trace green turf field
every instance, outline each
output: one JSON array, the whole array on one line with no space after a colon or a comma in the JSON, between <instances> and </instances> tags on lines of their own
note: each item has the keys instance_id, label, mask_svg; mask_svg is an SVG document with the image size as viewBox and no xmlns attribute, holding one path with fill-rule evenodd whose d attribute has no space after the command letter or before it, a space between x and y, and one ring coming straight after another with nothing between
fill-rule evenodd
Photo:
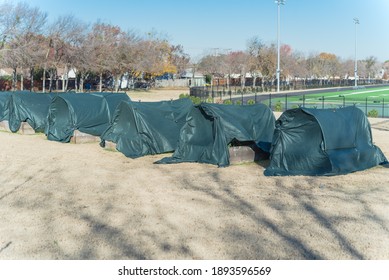
<instances>
[{"instance_id":1,"label":"green turf field","mask_svg":"<svg viewBox=\"0 0 389 280\"><path fill-rule=\"evenodd\" d=\"M334 108L344 106L350 106L355 105L367 114L374 109L378 112L378 116L383 117L389 117L389 87L379 87L377 88L362 88L353 90L333 92L314 94L307 94L303 96L287 96L279 98L273 98L271 101L272 108L277 105L282 108L282 110L294 108L301 106L307 107L324 108ZM269 103L268 99L265 103Z\"/></svg>"}]
</instances>

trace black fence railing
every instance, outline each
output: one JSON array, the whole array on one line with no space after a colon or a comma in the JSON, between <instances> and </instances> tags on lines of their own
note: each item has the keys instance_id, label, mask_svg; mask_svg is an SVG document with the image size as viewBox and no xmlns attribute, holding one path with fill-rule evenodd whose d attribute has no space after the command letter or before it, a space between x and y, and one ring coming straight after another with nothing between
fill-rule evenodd
<instances>
[{"instance_id":1,"label":"black fence railing","mask_svg":"<svg viewBox=\"0 0 389 280\"><path fill-rule=\"evenodd\" d=\"M342 93L343 90L353 90L353 87L347 87L340 89L328 88L306 92L289 92L285 93L265 92L253 89L237 90L231 88L227 90L223 88L217 91L217 87L210 88L210 87L190 88L190 95L198 98L202 102L233 104L249 104L262 103L267 105L274 111L284 111L290 109L301 107L312 108L336 108L348 106L355 106L361 109L368 117L376 117L389 118L389 97L372 95L370 96L357 98L355 94L346 93ZM331 93L330 96L326 93ZM366 87L359 87L359 89Z\"/></svg>"},{"instance_id":2,"label":"black fence railing","mask_svg":"<svg viewBox=\"0 0 389 280\"><path fill-rule=\"evenodd\" d=\"M269 106L274 111L280 111L282 112L291 109L300 107L309 108L327 109L330 108L339 108L349 106L356 106L364 112L366 116L371 117L389 118L389 98L371 97L367 97L360 99L353 98L352 96L348 97L341 95L329 97L324 96L318 97L312 97L304 95L291 97L286 94L283 96L274 97L270 94L267 99L262 100L261 102Z\"/></svg>"},{"instance_id":3,"label":"black fence railing","mask_svg":"<svg viewBox=\"0 0 389 280\"><path fill-rule=\"evenodd\" d=\"M216 85L211 86L191 87L191 95L202 97L211 97L212 93L215 96L222 94L226 94L235 95L244 94L248 92L252 93L257 92L255 93L277 92L277 85L275 81L271 82L267 81L261 82L256 82L255 87L251 79L247 79L242 88L242 84L232 81L229 86L225 83L216 83ZM348 79L337 79L333 80L319 79L299 79L301 80L280 81L280 91L294 91L299 90L324 89L342 87L353 87L355 82L354 80ZM387 83L387 81L380 79L358 79L358 85L366 87L383 85Z\"/></svg>"}]
</instances>

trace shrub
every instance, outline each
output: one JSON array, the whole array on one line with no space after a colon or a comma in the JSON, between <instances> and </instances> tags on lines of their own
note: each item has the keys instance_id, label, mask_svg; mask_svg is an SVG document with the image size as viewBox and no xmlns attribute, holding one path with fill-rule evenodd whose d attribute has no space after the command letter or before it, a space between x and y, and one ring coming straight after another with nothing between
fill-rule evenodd
<instances>
[{"instance_id":1,"label":"shrub","mask_svg":"<svg viewBox=\"0 0 389 280\"><path fill-rule=\"evenodd\" d=\"M206 103L213 103L212 97L209 97L206 99Z\"/></svg>"},{"instance_id":2,"label":"shrub","mask_svg":"<svg viewBox=\"0 0 389 280\"><path fill-rule=\"evenodd\" d=\"M188 94L183 93L179 95L179 99L187 98L191 100L193 104L197 105L201 103L201 98L199 97L191 96Z\"/></svg>"},{"instance_id":3,"label":"shrub","mask_svg":"<svg viewBox=\"0 0 389 280\"><path fill-rule=\"evenodd\" d=\"M274 107L274 111L281 112L282 110L282 106L281 101L277 101L277 102Z\"/></svg>"},{"instance_id":4,"label":"shrub","mask_svg":"<svg viewBox=\"0 0 389 280\"><path fill-rule=\"evenodd\" d=\"M227 99L228 100L224 100L223 104L230 105L232 105L233 104L231 100Z\"/></svg>"},{"instance_id":5,"label":"shrub","mask_svg":"<svg viewBox=\"0 0 389 280\"><path fill-rule=\"evenodd\" d=\"M182 93L179 95L179 99L188 98L189 98L189 94Z\"/></svg>"},{"instance_id":6,"label":"shrub","mask_svg":"<svg viewBox=\"0 0 389 280\"><path fill-rule=\"evenodd\" d=\"M206 75L205 76L205 80L207 84L211 84L212 80L212 76L208 74Z\"/></svg>"},{"instance_id":7,"label":"shrub","mask_svg":"<svg viewBox=\"0 0 389 280\"><path fill-rule=\"evenodd\" d=\"M241 100L237 100L235 103L235 105L242 105L242 101Z\"/></svg>"},{"instance_id":8,"label":"shrub","mask_svg":"<svg viewBox=\"0 0 389 280\"><path fill-rule=\"evenodd\" d=\"M201 98L200 97L190 96L189 98L192 102L193 104L197 105L201 103Z\"/></svg>"},{"instance_id":9,"label":"shrub","mask_svg":"<svg viewBox=\"0 0 389 280\"><path fill-rule=\"evenodd\" d=\"M255 104L255 100L251 99L250 98L247 102L247 105L254 105Z\"/></svg>"},{"instance_id":10,"label":"shrub","mask_svg":"<svg viewBox=\"0 0 389 280\"><path fill-rule=\"evenodd\" d=\"M368 117L370 117L377 118L378 116L378 111L374 109L368 112Z\"/></svg>"}]
</instances>

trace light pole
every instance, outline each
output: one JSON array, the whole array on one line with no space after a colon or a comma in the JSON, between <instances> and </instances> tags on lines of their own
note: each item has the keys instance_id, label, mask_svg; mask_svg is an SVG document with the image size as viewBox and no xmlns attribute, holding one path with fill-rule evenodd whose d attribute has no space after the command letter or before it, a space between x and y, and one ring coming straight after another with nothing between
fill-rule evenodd
<instances>
[{"instance_id":1,"label":"light pole","mask_svg":"<svg viewBox=\"0 0 389 280\"><path fill-rule=\"evenodd\" d=\"M276 3L278 7L277 20L277 68L276 72L277 86L277 92L279 92L280 84L280 5L284 5L285 4L285 0L275 0L275 4Z\"/></svg>"},{"instance_id":2,"label":"light pole","mask_svg":"<svg viewBox=\"0 0 389 280\"><path fill-rule=\"evenodd\" d=\"M359 23L359 19L357 18L353 18L355 25L355 62L354 73L355 83L355 87L357 87L357 73L358 69L357 62L357 26Z\"/></svg>"}]
</instances>

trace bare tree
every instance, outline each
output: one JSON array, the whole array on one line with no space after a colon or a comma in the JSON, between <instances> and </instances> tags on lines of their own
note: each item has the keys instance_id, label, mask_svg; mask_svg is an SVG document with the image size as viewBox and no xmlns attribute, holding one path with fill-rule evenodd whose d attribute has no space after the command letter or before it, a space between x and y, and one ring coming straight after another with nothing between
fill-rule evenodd
<instances>
[{"instance_id":1,"label":"bare tree","mask_svg":"<svg viewBox=\"0 0 389 280\"><path fill-rule=\"evenodd\" d=\"M248 64L248 69L251 74L253 77L253 85L255 88L256 84L256 80L259 75L262 75L262 68L261 70L262 64L262 60L261 58L262 50L265 46L262 41L257 37L252 37L252 38L248 40L247 44Z\"/></svg>"},{"instance_id":2,"label":"bare tree","mask_svg":"<svg viewBox=\"0 0 389 280\"><path fill-rule=\"evenodd\" d=\"M210 76L211 80L211 91L213 88L213 84L215 76L216 77L223 77L225 72L223 68L224 64L224 56L219 54L216 48L216 51L203 57L199 62L199 70L206 74Z\"/></svg>"},{"instance_id":3,"label":"bare tree","mask_svg":"<svg viewBox=\"0 0 389 280\"><path fill-rule=\"evenodd\" d=\"M58 84L57 73L59 68L64 69L66 73L77 62L82 61L82 55L80 55L80 47L85 40L85 33L87 30L87 25L82 22L71 15L59 17L55 22L50 25L48 34L47 58L44 64L44 81L45 79L45 72L48 71L50 78L49 91L51 91L53 87L53 80L56 79L57 87L58 89ZM43 85L43 89L45 90L45 85ZM74 70L78 71L75 67Z\"/></svg>"},{"instance_id":4,"label":"bare tree","mask_svg":"<svg viewBox=\"0 0 389 280\"><path fill-rule=\"evenodd\" d=\"M91 31L88 36L88 43L91 47L90 55L93 57L90 66L93 71L99 75L99 85L100 91L102 91L103 83L103 75L107 74L111 77L114 84L115 91L118 91L121 86L121 82L123 77L126 73L130 73L134 74L138 58L140 54L138 46L139 38L135 32L129 31L125 32L120 29L120 27L98 22L94 24Z\"/></svg>"},{"instance_id":5,"label":"bare tree","mask_svg":"<svg viewBox=\"0 0 389 280\"><path fill-rule=\"evenodd\" d=\"M240 84L241 88L244 88L245 84L245 78L246 74L249 70L249 64L250 58L248 54L242 51L236 51L238 52L233 52L229 53L227 57L227 61L226 65L228 65L227 68L231 73L236 74L238 74L240 78Z\"/></svg>"},{"instance_id":6,"label":"bare tree","mask_svg":"<svg viewBox=\"0 0 389 280\"><path fill-rule=\"evenodd\" d=\"M170 54L171 58L170 59L171 64L175 66L176 70L177 73L180 74L185 71L189 63L190 57L189 59L189 55L185 53L182 45L172 45L171 47Z\"/></svg>"},{"instance_id":7,"label":"bare tree","mask_svg":"<svg viewBox=\"0 0 389 280\"><path fill-rule=\"evenodd\" d=\"M373 68L377 62L377 58L373 56L370 56L368 57L364 60L365 64L366 71L367 71L368 77L369 83L370 81L371 76L373 69Z\"/></svg>"},{"instance_id":8,"label":"bare tree","mask_svg":"<svg viewBox=\"0 0 389 280\"><path fill-rule=\"evenodd\" d=\"M276 72L276 56L277 58L276 51L276 46L273 44L269 45L271 46L266 46L262 49L260 53L261 63L261 72L265 80L269 81L273 80L274 81L276 77L275 78Z\"/></svg>"},{"instance_id":9,"label":"bare tree","mask_svg":"<svg viewBox=\"0 0 389 280\"><path fill-rule=\"evenodd\" d=\"M92 49L91 54L94 58L91 62L91 69L99 75L99 90L102 91L103 87L103 75L111 70L111 65L115 55L114 53L117 51L117 37L121 32L119 27L97 22L92 27L91 31L88 35L88 39L89 45Z\"/></svg>"},{"instance_id":10,"label":"bare tree","mask_svg":"<svg viewBox=\"0 0 389 280\"><path fill-rule=\"evenodd\" d=\"M2 40L0 45L1 53L1 62L3 66L11 68L13 71L13 88L15 91L17 84L17 79L18 69L20 70L24 67L28 67L31 65L26 65L27 62L32 60L30 56L36 56L30 52L35 43L35 36L40 33L46 21L47 16L46 13L42 13L38 8L31 8L27 3L19 3L15 5L8 3L0 5L0 27L0 35ZM22 82L22 89L23 87L23 80Z\"/></svg>"},{"instance_id":11,"label":"bare tree","mask_svg":"<svg viewBox=\"0 0 389 280\"><path fill-rule=\"evenodd\" d=\"M30 91L34 91L34 73L39 67L41 62L45 60L45 54L46 39L43 35L37 34L31 34L31 36L29 39L29 43L26 48L23 49L22 58L22 67L27 70L30 78Z\"/></svg>"},{"instance_id":12,"label":"bare tree","mask_svg":"<svg viewBox=\"0 0 389 280\"><path fill-rule=\"evenodd\" d=\"M137 65L139 70L143 73L149 73L151 78L161 75L167 72L172 73L176 73L177 69L173 62L173 57L172 48L168 41L164 39L154 37L150 37L143 40L138 44L140 54Z\"/></svg>"},{"instance_id":13,"label":"bare tree","mask_svg":"<svg viewBox=\"0 0 389 280\"><path fill-rule=\"evenodd\" d=\"M116 62L110 65L110 69L115 81L115 91L118 91L121 86L122 79L125 73L131 72L133 75L136 74L137 70L139 51L139 38L135 32L130 31L126 32L119 33L115 47L115 52L113 53L113 57L112 62Z\"/></svg>"},{"instance_id":14,"label":"bare tree","mask_svg":"<svg viewBox=\"0 0 389 280\"><path fill-rule=\"evenodd\" d=\"M341 73L343 73L344 77L344 78L348 79L350 76L354 76L354 61L352 59L348 59L343 61L342 61L340 66L341 68Z\"/></svg>"}]
</instances>

